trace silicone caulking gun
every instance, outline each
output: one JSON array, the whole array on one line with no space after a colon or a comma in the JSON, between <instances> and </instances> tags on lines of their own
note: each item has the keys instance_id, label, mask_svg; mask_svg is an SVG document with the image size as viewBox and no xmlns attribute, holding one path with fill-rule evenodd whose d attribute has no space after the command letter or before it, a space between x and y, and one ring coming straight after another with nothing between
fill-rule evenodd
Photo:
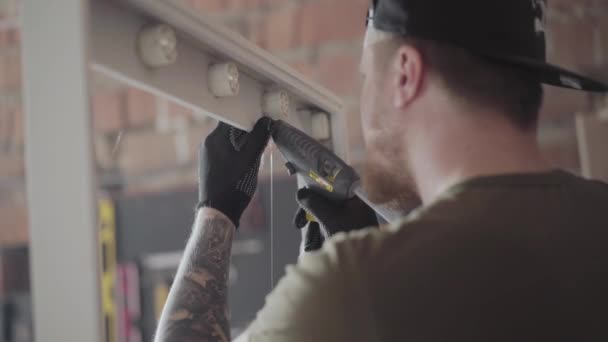
<instances>
[{"instance_id":1,"label":"silicone caulking gun","mask_svg":"<svg viewBox=\"0 0 608 342\"><path fill-rule=\"evenodd\" d=\"M286 161L285 165L290 175L300 175L308 187L332 200L341 201L358 197L369 206L380 216L390 224L401 217L400 213L375 204L370 201L362 189L360 178L354 169L323 145L303 132L281 120L273 121L273 140Z\"/></svg>"}]
</instances>

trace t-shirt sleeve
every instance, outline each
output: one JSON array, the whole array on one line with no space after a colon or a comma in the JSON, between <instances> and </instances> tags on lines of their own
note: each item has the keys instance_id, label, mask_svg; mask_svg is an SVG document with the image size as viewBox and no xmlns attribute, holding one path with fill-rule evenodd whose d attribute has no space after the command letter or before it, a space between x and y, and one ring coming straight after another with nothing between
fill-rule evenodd
<instances>
[{"instance_id":1,"label":"t-shirt sleeve","mask_svg":"<svg viewBox=\"0 0 608 342\"><path fill-rule=\"evenodd\" d=\"M250 342L298 341L352 341L373 340L370 335L369 320L364 317L367 313L363 288L359 282L360 274L357 269L357 247L344 236L338 236L327 242L321 251L307 254L301 257L297 265L288 267L285 277L280 281L272 293L267 296L266 304L248 330Z\"/></svg>"}]
</instances>

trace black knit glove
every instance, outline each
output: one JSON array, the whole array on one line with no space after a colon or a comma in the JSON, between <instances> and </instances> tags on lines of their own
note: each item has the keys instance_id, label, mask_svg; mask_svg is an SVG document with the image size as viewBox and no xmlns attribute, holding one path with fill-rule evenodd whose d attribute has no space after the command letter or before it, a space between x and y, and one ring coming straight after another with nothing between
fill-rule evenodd
<instances>
[{"instance_id":1,"label":"black knit glove","mask_svg":"<svg viewBox=\"0 0 608 342\"><path fill-rule=\"evenodd\" d=\"M272 120L263 117L256 124L251 134L224 123L219 123L218 127L210 134L200 148L199 155L199 207L208 207L216 209L223 213L238 227L241 216L249 204L257 187L258 175L262 154L268 142L271 132Z\"/></svg>"},{"instance_id":2,"label":"black knit glove","mask_svg":"<svg viewBox=\"0 0 608 342\"><path fill-rule=\"evenodd\" d=\"M340 232L345 232L378 226L378 220L375 212L366 204L357 197L349 200L338 202L333 201L307 188L299 189L296 195L296 200L300 207L297 211L294 217L294 224L299 229L307 228L305 236L304 251L310 251L320 249L326 239Z\"/></svg>"}]
</instances>

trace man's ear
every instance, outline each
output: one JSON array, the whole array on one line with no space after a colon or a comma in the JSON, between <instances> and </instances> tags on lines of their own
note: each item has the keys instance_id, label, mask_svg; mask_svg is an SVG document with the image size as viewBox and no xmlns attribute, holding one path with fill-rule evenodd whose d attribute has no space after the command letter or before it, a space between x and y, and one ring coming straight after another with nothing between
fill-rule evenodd
<instances>
[{"instance_id":1,"label":"man's ear","mask_svg":"<svg viewBox=\"0 0 608 342\"><path fill-rule=\"evenodd\" d=\"M406 45L402 45L397 51L392 69L394 70L393 87L394 87L393 104L395 108L402 109L407 106L416 99L419 94L422 84L425 66L420 51L412 46Z\"/></svg>"}]
</instances>

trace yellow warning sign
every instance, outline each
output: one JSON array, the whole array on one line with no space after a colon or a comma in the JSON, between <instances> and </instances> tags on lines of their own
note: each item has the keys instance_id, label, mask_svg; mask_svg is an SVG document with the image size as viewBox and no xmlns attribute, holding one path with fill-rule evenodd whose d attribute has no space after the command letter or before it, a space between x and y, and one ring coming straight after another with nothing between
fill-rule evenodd
<instances>
[{"instance_id":1,"label":"yellow warning sign","mask_svg":"<svg viewBox=\"0 0 608 342\"><path fill-rule=\"evenodd\" d=\"M115 300L116 282L116 232L115 209L111 200L107 199L103 199L99 201L99 228L100 254L101 268L102 272L101 277L101 289L102 309L105 338L107 342L117 342L117 309Z\"/></svg>"}]
</instances>

